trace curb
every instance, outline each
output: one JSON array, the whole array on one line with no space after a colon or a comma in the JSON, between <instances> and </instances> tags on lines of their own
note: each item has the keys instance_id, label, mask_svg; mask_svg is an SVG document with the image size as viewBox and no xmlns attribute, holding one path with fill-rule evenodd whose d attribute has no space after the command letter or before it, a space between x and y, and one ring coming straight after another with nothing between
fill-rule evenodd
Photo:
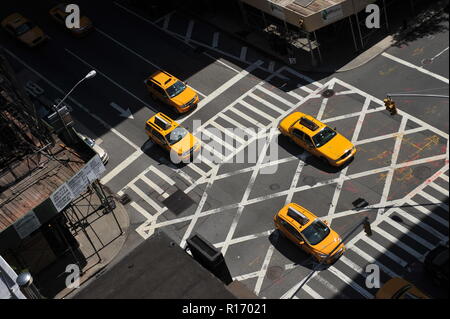
<instances>
[{"instance_id":1,"label":"curb","mask_svg":"<svg viewBox=\"0 0 450 319\"><path fill-rule=\"evenodd\" d=\"M298 67L291 64L285 59L252 43L247 41L245 37L240 36L228 30L205 19L194 12L188 11L180 7L180 12L192 16L200 21L201 21L242 42L256 51L270 57L272 59L287 65L301 72L326 73L346 72L357 68L367 63L383 52L393 44L393 36L389 35L382 40L366 50L348 63L339 69L323 67ZM376 52L375 54L371 54L371 52Z\"/></svg>"}]
</instances>

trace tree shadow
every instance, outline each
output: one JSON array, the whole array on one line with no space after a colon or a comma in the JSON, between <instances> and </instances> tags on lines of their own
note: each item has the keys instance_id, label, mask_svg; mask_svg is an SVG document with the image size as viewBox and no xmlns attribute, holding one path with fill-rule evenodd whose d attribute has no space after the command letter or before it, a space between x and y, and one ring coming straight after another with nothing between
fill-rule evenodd
<instances>
[{"instance_id":1,"label":"tree shadow","mask_svg":"<svg viewBox=\"0 0 450 319\"><path fill-rule=\"evenodd\" d=\"M403 20L403 25L393 36L395 43L393 46L400 47L409 43L425 37L434 35L436 34L448 32L450 28L445 24L449 22L448 5L444 8L436 9L436 8L429 10L412 20L415 22L409 26L406 19Z\"/></svg>"}]
</instances>

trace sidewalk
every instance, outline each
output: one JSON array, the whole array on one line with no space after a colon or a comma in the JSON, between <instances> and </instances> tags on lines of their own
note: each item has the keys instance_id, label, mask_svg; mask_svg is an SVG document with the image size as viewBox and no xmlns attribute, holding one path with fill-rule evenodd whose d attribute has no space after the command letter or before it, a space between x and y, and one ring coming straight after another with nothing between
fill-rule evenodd
<instances>
[{"instance_id":1,"label":"sidewalk","mask_svg":"<svg viewBox=\"0 0 450 319\"><path fill-rule=\"evenodd\" d=\"M79 231L75 238L80 245L79 250L86 260L86 264L82 269L83 274L80 277L80 286L110 263L121 250L126 240L130 223L128 213L123 205L115 198L116 207L114 210L114 215L111 213L104 214L102 210L92 215L87 218L87 223L83 226L91 241L91 243L83 231ZM59 299L67 297L75 289L65 288L55 295L53 299ZM107 196L112 195L104 185L103 187ZM100 204L94 202L94 206Z\"/></svg>"},{"instance_id":2,"label":"sidewalk","mask_svg":"<svg viewBox=\"0 0 450 319\"><path fill-rule=\"evenodd\" d=\"M353 40L349 33L341 29L338 38L334 35L327 38L323 35L319 35L323 63L319 64L317 49L315 55L316 64L312 61L310 52L298 48L293 55L297 62L291 65L288 54L283 55L276 51L270 46L267 35L255 30L250 30L243 22L240 12L233 12L225 10L197 10L189 8L180 8L179 10L217 29L226 34L243 42L250 47L301 72L330 73L350 71L367 63L395 44L404 41L412 31L424 22L440 12L449 1L445 0L431 4L423 10L427 4L423 2L416 9L415 14L412 18L408 10L398 13L393 5L391 15L395 13L395 19L389 19L390 33L383 27L366 46L365 51L356 53Z\"/></svg>"}]
</instances>

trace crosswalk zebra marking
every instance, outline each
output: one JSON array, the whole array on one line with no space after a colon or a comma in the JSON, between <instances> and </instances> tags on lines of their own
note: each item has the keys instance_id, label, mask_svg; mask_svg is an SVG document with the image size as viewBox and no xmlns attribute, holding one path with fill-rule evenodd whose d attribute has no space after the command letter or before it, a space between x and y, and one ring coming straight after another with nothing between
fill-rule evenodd
<instances>
[{"instance_id":1,"label":"crosswalk zebra marking","mask_svg":"<svg viewBox=\"0 0 450 319\"><path fill-rule=\"evenodd\" d=\"M388 257L392 260L399 264L403 267L405 267L409 264L408 263L399 257L389 251L384 247L373 240L367 237L364 237L360 239L380 252Z\"/></svg>"},{"instance_id":2,"label":"crosswalk zebra marking","mask_svg":"<svg viewBox=\"0 0 450 319\"><path fill-rule=\"evenodd\" d=\"M434 245L433 245L421 237L415 234L410 230L392 219L393 218L387 218L383 220L389 224L393 227L401 232L419 243L425 247L432 249L434 248Z\"/></svg>"},{"instance_id":3,"label":"crosswalk zebra marking","mask_svg":"<svg viewBox=\"0 0 450 319\"><path fill-rule=\"evenodd\" d=\"M420 205L411 199L407 201L407 203L413 206L414 206L414 208L428 216L441 224L448 227L448 221L445 220L439 216L428 209L421 205Z\"/></svg>"},{"instance_id":4,"label":"crosswalk zebra marking","mask_svg":"<svg viewBox=\"0 0 450 319\"><path fill-rule=\"evenodd\" d=\"M295 104L283 98L278 95L267 89L262 86L260 86L256 89L260 91L261 91L265 94L277 100L282 103L291 107L295 107Z\"/></svg>"},{"instance_id":5,"label":"crosswalk zebra marking","mask_svg":"<svg viewBox=\"0 0 450 319\"><path fill-rule=\"evenodd\" d=\"M266 113L261 110L256 108L250 104L243 100L239 102L239 103L256 114L263 117L271 122L274 120L274 117Z\"/></svg>"},{"instance_id":6,"label":"crosswalk zebra marking","mask_svg":"<svg viewBox=\"0 0 450 319\"><path fill-rule=\"evenodd\" d=\"M417 259L421 259L422 255L422 254L418 252L409 246L400 241L400 240L382 229L378 226L375 226L371 228L385 238L391 242L407 252L413 256Z\"/></svg>"},{"instance_id":7,"label":"crosswalk zebra marking","mask_svg":"<svg viewBox=\"0 0 450 319\"><path fill-rule=\"evenodd\" d=\"M256 95L252 93L251 92L248 96L254 99L267 107L280 114L284 114L286 111L278 107Z\"/></svg>"},{"instance_id":8,"label":"crosswalk zebra marking","mask_svg":"<svg viewBox=\"0 0 450 319\"><path fill-rule=\"evenodd\" d=\"M213 121L214 122L210 122L209 124L217 129L221 132L231 137L238 142L243 145L247 142L246 141L238 136L239 135L233 134L230 130L225 128L217 122ZM226 120L228 119L224 118L222 119Z\"/></svg>"},{"instance_id":9,"label":"crosswalk zebra marking","mask_svg":"<svg viewBox=\"0 0 450 319\"><path fill-rule=\"evenodd\" d=\"M370 263L378 265L385 273L392 277L398 277L398 275L393 271L380 262L359 248L354 245L349 249L351 250L358 255Z\"/></svg>"},{"instance_id":10,"label":"crosswalk zebra marking","mask_svg":"<svg viewBox=\"0 0 450 319\"><path fill-rule=\"evenodd\" d=\"M449 190L442 187L434 182L430 182L432 183L429 183L429 186L433 187L434 189L438 191L444 195L449 195Z\"/></svg>"},{"instance_id":11,"label":"crosswalk zebra marking","mask_svg":"<svg viewBox=\"0 0 450 319\"><path fill-rule=\"evenodd\" d=\"M157 193L161 195L165 198L169 197L168 196L168 194L158 185L149 179L147 176L144 175L139 178L151 188L155 190Z\"/></svg>"},{"instance_id":12,"label":"crosswalk zebra marking","mask_svg":"<svg viewBox=\"0 0 450 319\"><path fill-rule=\"evenodd\" d=\"M128 186L131 189L139 196L145 201L153 207L157 211L159 211L163 209L164 208L160 207L158 203L152 199L140 189L135 185L133 184Z\"/></svg>"},{"instance_id":13,"label":"crosswalk zebra marking","mask_svg":"<svg viewBox=\"0 0 450 319\"><path fill-rule=\"evenodd\" d=\"M447 205L440 200L422 190L422 191L418 193L421 196L425 198L431 202L442 208L448 212L449 212L449 208L448 205Z\"/></svg>"},{"instance_id":14,"label":"crosswalk zebra marking","mask_svg":"<svg viewBox=\"0 0 450 319\"><path fill-rule=\"evenodd\" d=\"M429 233L441 240L445 240L446 236L427 224L421 220L410 214L400 208L396 208L396 213L400 215L402 217L409 220L411 222L416 226L420 227Z\"/></svg>"}]
</instances>

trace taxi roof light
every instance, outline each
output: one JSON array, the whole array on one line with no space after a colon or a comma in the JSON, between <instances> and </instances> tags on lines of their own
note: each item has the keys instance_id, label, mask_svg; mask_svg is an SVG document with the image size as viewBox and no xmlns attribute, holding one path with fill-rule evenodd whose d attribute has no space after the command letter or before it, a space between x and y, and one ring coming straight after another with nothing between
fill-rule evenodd
<instances>
[{"instance_id":1,"label":"taxi roof light","mask_svg":"<svg viewBox=\"0 0 450 319\"><path fill-rule=\"evenodd\" d=\"M171 126L171 124L160 117L156 116L155 117L155 124L164 130L166 130L170 128Z\"/></svg>"},{"instance_id":2,"label":"taxi roof light","mask_svg":"<svg viewBox=\"0 0 450 319\"><path fill-rule=\"evenodd\" d=\"M305 117L302 117L300 120L300 124L306 127L312 131L314 131L318 129L319 127L317 124L310 120Z\"/></svg>"},{"instance_id":3,"label":"taxi roof light","mask_svg":"<svg viewBox=\"0 0 450 319\"><path fill-rule=\"evenodd\" d=\"M289 207L288 209L287 216L291 217L292 218L296 221L302 225L308 224L309 220L306 216L296 209L292 207Z\"/></svg>"}]
</instances>

